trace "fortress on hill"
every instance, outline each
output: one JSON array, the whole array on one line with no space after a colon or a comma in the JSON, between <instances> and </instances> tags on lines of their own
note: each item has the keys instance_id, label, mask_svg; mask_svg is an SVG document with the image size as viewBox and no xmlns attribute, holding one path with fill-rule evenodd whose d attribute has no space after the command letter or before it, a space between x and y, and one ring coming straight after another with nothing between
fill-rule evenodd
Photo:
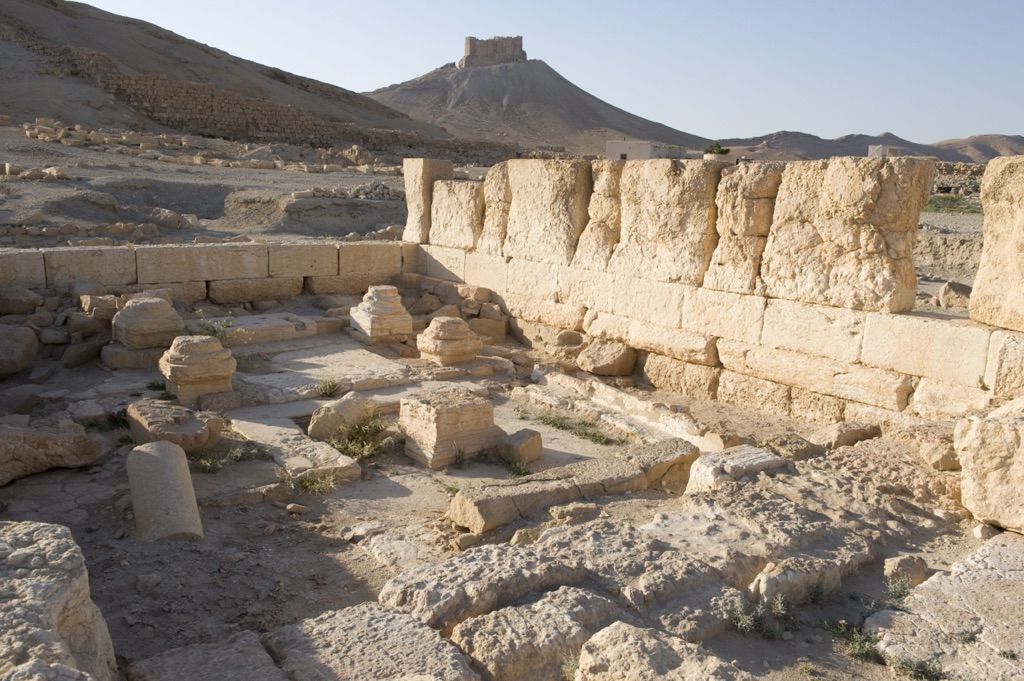
<instances>
[{"instance_id":1,"label":"fortress on hill","mask_svg":"<svg viewBox=\"0 0 1024 681\"><path fill-rule=\"evenodd\" d=\"M489 39L478 39L469 35L465 40L465 56L457 62L459 68L479 66L488 66L505 63L510 63L527 60L527 55L522 46L523 40L522 36L506 37L496 37Z\"/></svg>"}]
</instances>

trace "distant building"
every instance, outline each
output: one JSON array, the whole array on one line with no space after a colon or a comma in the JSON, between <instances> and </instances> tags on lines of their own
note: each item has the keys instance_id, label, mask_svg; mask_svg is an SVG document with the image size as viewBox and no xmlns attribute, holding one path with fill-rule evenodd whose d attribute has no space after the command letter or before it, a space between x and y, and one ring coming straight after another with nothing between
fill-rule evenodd
<instances>
[{"instance_id":1,"label":"distant building","mask_svg":"<svg viewBox=\"0 0 1024 681\"><path fill-rule=\"evenodd\" d=\"M884 158L889 157L914 155L911 151L903 147L884 145L868 145L868 157Z\"/></svg>"},{"instance_id":2,"label":"distant building","mask_svg":"<svg viewBox=\"0 0 1024 681\"><path fill-rule=\"evenodd\" d=\"M665 158L675 159L692 158L701 158L701 153L689 150L679 146L647 141L636 141L614 140L606 142L605 156L609 159L616 160L635 160Z\"/></svg>"}]
</instances>

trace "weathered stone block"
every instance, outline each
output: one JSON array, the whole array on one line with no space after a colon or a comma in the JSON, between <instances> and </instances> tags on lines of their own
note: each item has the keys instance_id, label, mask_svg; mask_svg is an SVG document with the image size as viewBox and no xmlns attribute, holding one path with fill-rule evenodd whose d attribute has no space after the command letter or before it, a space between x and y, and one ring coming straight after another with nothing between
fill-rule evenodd
<instances>
[{"instance_id":1,"label":"weathered stone block","mask_svg":"<svg viewBox=\"0 0 1024 681\"><path fill-rule=\"evenodd\" d=\"M269 272L267 245L255 243L227 243L222 244L172 245L141 246L136 249L139 276L138 281L143 284L194 281L205 281L217 279L254 279L267 277Z\"/></svg>"},{"instance_id":2,"label":"weathered stone block","mask_svg":"<svg viewBox=\"0 0 1024 681\"><path fill-rule=\"evenodd\" d=\"M619 242L621 229L620 181L625 164L622 160L592 160L593 190L588 207L589 222L580 236L572 266L590 270L603 271Z\"/></svg>"},{"instance_id":3,"label":"weathered stone block","mask_svg":"<svg viewBox=\"0 0 1024 681\"><path fill-rule=\"evenodd\" d=\"M769 297L854 309L903 312L914 308L916 281L912 256L919 213L930 193L932 160L906 157L885 159L835 157L828 160L787 163L776 201L774 219L761 263L761 275Z\"/></svg>"},{"instance_id":4,"label":"weathered stone block","mask_svg":"<svg viewBox=\"0 0 1024 681\"><path fill-rule=\"evenodd\" d=\"M429 240L433 190L434 182L438 180L451 180L454 172L453 163L445 160L405 158L403 162L403 172L408 213L407 221L403 235L403 241L424 244Z\"/></svg>"},{"instance_id":5,"label":"weathered stone block","mask_svg":"<svg viewBox=\"0 0 1024 681\"><path fill-rule=\"evenodd\" d=\"M981 259L970 297L969 310L972 319L987 324L1024 332L1024 257L1024 210L1019 199L1024 193L1024 157L1014 156L993 159L987 166L982 180L981 197L984 210L984 235Z\"/></svg>"},{"instance_id":6,"label":"weathered stone block","mask_svg":"<svg viewBox=\"0 0 1024 681\"><path fill-rule=\"evenodd\" d=\"M401 303L397 288L390 286L371 286L361 302L350 314L351 333L364 343L372 345L406 342L412 335L412 318Z\"/></svg>"},{"instance_id":7,"label":"weathered stone block","mask_svg":"<svg viewBox=\"0 0 1024 681\"><path fill-rule=\"evenodd\" d=\"M41 288L47 286L47 280L44 256L42 251L26 249L0 249L0 285L18 285L33 288Z\"/></svg>"},{"instance_id":8,"label":"weathered stone block","mask_svg":"<svg viewBox=\"0 0 1024 681\"><path fill-rule=\"evenodd\" d=\"M631 375L637 358L637 352L632 348L617 342L597 339L590 342L577 358L577 363L580 368L595 375L610 376L626 376Z\"/></svg>"},{"instance_id":9,"label":"weathered stone block","mask_svg":"<svg viewBox=\"0 0 1024 681\"><path fill-rule=\"evenodd\" d=\"M269 277L335 276L339 274L339 257L337 244L273 244L268 246Z\"/></svg>"},{"instance_id":10,"label":"weathered stone block","mask_svg":"<svg viewBox=\"0 0 1024 681\"><path fill-rule=\"evenodd\" d=\"M160 441L173 443L189 454L199 454L219 440L225 422L218 415L210 413L195 413L185 407L157 400L143 399L134 402L129 405L126 412L132 439L135 444L140 445Z\"/></svg>"},{"instance_id":11,"label":"weathered stone block","mask_svg":"<svg viewBox=\"0 0 1024 681\"><path fill-rule=\"evenodd\" d=\"M961 492L963 505L974 514L979 521L1000 526L1024 534L1024 506L1020 502L1020 492L1024 484L1024 452L1021 447L1024 440L1024 410L1019 399L983 418L973 417L958 421L954 433L954 444L962 469Z\"/></svg>"},{"instance_id":12,"label":"weathered stone block","mask_svg":"<svg viewBox=\"0 0 1024 681\"><path fill-rule=\"evenodd\" d=\"M531 429L521 429L507 436L502 443L505 449L502 454L513 461L521 463L529 463L540 458L543 450L542 437L540 433Z\"/></svg>"},{"instance_id":13,"label":"weathered stone block","mask_svg":"<svg viewBox=\"0 0 1024 681\"><path fill-rule=\"evenodd\" d=\"M47 286L53 288L68 286L76 281L89 281L108 286L117 286L131 284L139 281L136 268L136 251L128 247L75 247L46 249L43 253Z\"/></svg>"},{"instance_id":14,"label":"weathered stone block","mask_svg":"<svg viewBox=\"0 0 1024 681\"><path fill-rule=\"evenodd\" d=\"M805 389L793 387L791 391L791 417L804 422L821 424L825 425L841 421L844 417L846 401L838 398L813 392Z\"/></svg>"},{"instance_id":15,"label":"weathered stone block","mask_svg":"<svg viewBox=\"0 0 1024 681\"><path fill-rule=\"evenodd\" d=\"M721 369L687 362L653 353L647 355L642 361L642 374L651 384L660 389L681 393L695 398L712 400L716 399Z\"/></svg>"},{"instance_id":16,"label":"weathered stone block","mask_svg":"<svg viewBox=\"0 0 1024 681\"><path fill-rule=\"evenodd\" d=\"M991 330L969 322L915 315L876 314L868 314L865 325L862 358L864 363L909 374L967 386L978 387L980 378L985 374Z\"/></svg>"},{"instance_id":17,"label":"weathered stone block","mask_svg":"<svg viewBox=\"0 0 1024 681\"><path fill-rule=\"evenodd\" d=\"M451 464L460 456L468 456L496 446L504 436L503 430L494 425L493 406L488 400L458 388L450 388L419 397L401 399L399 425L406 434L406 454L416 461L432 468L441 468Z\"/></svg>"},{"instance_id":18,"label":"weathered stone block","mask_svg":"<svg viewBox=\"0 0 1024 681\"><path fill-rule=\"evenodd\" d=\"M257 301L281 301L296 297L302 293L304 280L300 275L290 277L276 277L272 278L219 280L209 281L208 299L215 304L233 304Z\"/></svg>"},{"instance_id":19,"label":"weathered stone block","mask_svg":"<svg viewBox=\"0 0 1024 681\"><path fill-rule=\"evenodd\" d=\"M609 314L589 312L584 319L583 330L590 335L600 338L619 341L639 350L645 350L687 362L712 366L717 365L718 361L715 338L686 331L664 327L656 323L624 318Z\"/></svg>"},{"instance_id":20,"label":"weathered stone block","mask_svg":"<svg viewBox=\"0 0 1024 681\"><path fill-rule=\"evenodd\" d=\"M129 350L138 350L150 348L169 347L176 337L180 335L185 329L184 321L169 302L162 298L143 298L131 299L114 317L112 323L113 340L122 344Z\"/></svg>"},{"instance_id":21,"label":"weathered stone block","mask_svg":"<svg viewBox=\"0 0 1024 681\"><path fill-rule=\"evenodd\" d=\"M982 410L990 406L995 398L992 391L981 388L976 381L974 386L969 386L923 377L918 382L912 398L911 408L914 413L927 420L938 421L957 417L971 411Z\"/></svg>"},{"instance_id":22,"label":"weathered stone block","mask_svg":"<svg viewBox=\"0 0 1024 681\"><path fill-rule=\"evenodd\" d=\"M789 417L791 408L790 386L755 377L726 370L721 372L718 385L717 400L739 406L750 407L755 406L759 410L764 412Z\"/></svg>"},{"instance_id":23,"label":"weathered stone block","mask_svg":"<svg viewBox=\"0 0 1024 681\"><path fill-rule=\"evenodd\" d=\"M507 282L508 264L504 257L497 255L490 255L478 252L466 253L465 260L464 280L469 283L490 288L497 296L504 296L507 290Z\"/></svg>"},{"instance_id":24,"label":"weathered stone block","mask_svg":"<svg viewBox=\"0 0 1024 681\"><path fill-rule=\"evenodd\" d=\"M502 162L494 165L487 171L484 182L485 209L483 230L477 243L477 252L488 255L501 256L507 231L508 215L512 197L508 179L508 162Z\"/></svg>"},{"instance_id":25,"label":"weathered stone block","mask_svg":"<svg viewBox=\"0 0 1024 681\"><path fill-rule=\"evenodd\" d=\"M484 220L484 183L449 180L440 180L435 182L431 207L431 224L429 243L434 245L469 250L474 248L482 232Z\"/></svg>"},{"instance_id":26,"label":"weathered stone block","mask_svg":"<svg viewBox=\"0 0 1024 681\"><path fill-rule=\"evenodd\" d=\"M508 161L508 176L512 196L503 251L504 256L566 265L571 261L579 238L587 222L587 208L592 188L590 163L582 161L517 160Z\"/></svg>"},{"instance_id":27,"label":"weathered stone block","mask_svg":"<svg viewBox=\"0 0 1024 681\"><path fill-rule=\"evenodd\" d=\"M1024 395L1024 335L996 329L991 335L984 379L984 383L997 397L1016 397Z\"/></svg>"},{"instance_id":28,"label":"weathered stone block","mask_svg":"<svg viewBox=\"0 0 1024 681\"><path fill-rule=\"evenodd\" d=\"M465 282L466 259L467 253L463 250L431 245L422 245L419 262L420 266L419 273L425 276L455 282Z\"/></svg>"},{"instance_id":29,"label":"weathered stone block","mask_svg":"<svg viewBox=\"0 0 1024 681\"><path fill-rule=\"evenodd\" d=\"M173 681L184 678L199 681L286 681L288 677L275 665L273 660L261 644L259 635L251 631L242 631L222 641L186 646L169 650L152 657L132 663L128 669L127 676L130 681Z\"/></svg>"},{"instance_id":30,"label":"weathered stone block","mask_svg":"<svg viewBox=\"0 0 1024 681\"><path fill-rule=\"evenodd\" d=\"M765 298L706 289L686 289L682 311L681 328L701 334L751 343L758 343L761 334L766 303Z\"/></svg>"},{"instance_id":31,"label":"weathered stone block","mask_svg":"<svg viewBox=\"0 0 1024 681\"><path fill-rule=\"evenodd\" d=\"M719 239L703 282L705 288L757 295L764 289L759 277L761 260L773 218L775 204L785 164L778 162L749 162L725 168L716 196L717 216L716 229Z\"/></svg>"},{"instance_id":32,"label":"weathered stone block","mask_svg":"<svg viewBox=\"0 0 1024 681\"><path fill-rule=\"evenodd\" d=\"M175 338L170 347L159 360L159 370L166 380L168 390L178 398L179 403L187 407L194 407L199 397L205 395L232 391L232 380L237 363L231 351L222 347L220 340L211 336L180 336Z\"/></svg>"},{"instance_id":33,"label":"weathered stone block","mask_svg":"<svg viewBox=\"0 0 1024 681\"><path fill-rule=\"evenodd\" d=\"M868 313L826 306L812 305L782 300L769 300L765 310L760 342L767 347L789 350L850 363L859 361L863 339L865 319Z\"/></svg>"},{"instance_id":34,"label":"weathered stone block","mask_svg":"<svg viewBox=\"0 0 1024 681\"><path fill-rule=\"evenodd\" d=\"M641 161L626 161L620 180L621 226L619 242L608 264L608 271L628 275L642 272L646 278L658 281L678 282L694 286L700 286L711 259L717 237L715 230L716 209L715 194L725 164L717 161L678 161L667 158Z\"/></svg>"},{"instance_id":35,"label":"weathered stone block","mask_svg":"<svg viewBox=\"0 0 1024 681\"><path fill-rule=\"evenodd\" d=\"M475 360L482 346L481 342L463 319L450 317L435 317L428 326L417 338L417 347L423 359L442 366L446 366Z\"/></svg>"},{"instance_id":36,"label":"weathered stone block","mask_svg":"<svg viewBox=\"0 0 1024 681\"><path fill-rule=\"evenodd\" d=\"M35 359L39 346L37 335L33 330L27 327L16 327L5 325L0 325L0 379L18 373L30 367Z\"/></svg>"},{"instance_id":37,"label":"weathered stone block","mask_svg":"<svg viewBox=\"0 0 1024 681\"><path fill-rule=\"evenodd\" d=\"M180 538L185 539L202 539L203 531L185 453L180 446L165 441L142 445L132 450L126 458L126 468L135 519L136 532L139 538L145 541Z\"/></svg>"},{"instance_id":38,"label":"weathered stone block","mask_svg":"<svg viewBox=\"0 0 1024 681\"><path fill-rule=\"evenodd\" d=\"M59 467L77 467L93 464L98 460L102 452L101 444L87 436L83 428L66 416L27 427L0 424L0 487L20 477Z\"/></svg>"}]
</instances>

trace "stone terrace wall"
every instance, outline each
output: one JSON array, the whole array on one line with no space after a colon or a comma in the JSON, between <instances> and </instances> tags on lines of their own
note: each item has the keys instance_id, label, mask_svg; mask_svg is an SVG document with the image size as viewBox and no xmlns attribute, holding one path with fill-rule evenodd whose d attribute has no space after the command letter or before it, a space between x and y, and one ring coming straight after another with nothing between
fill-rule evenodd
<instances>
[{"instance_id":1,"label":"stone terrace wall","mask_svg":"<svg viewBox=\"0 0 1024 681\"><path fill-rule=\"evenodd\" d=\"M410 206L409 224L426 225L419 268L424 275L490 287L516 318L519 334L531 342L555 344L558 332L567 328L641 350L642 370L654 385L701 397L748 405L809 421L860 420L903 423L922 418L941 418L1024 393L1024 336L973 322L912 312L916 286L912 255L919 213L929 194L933 162L914 158L835 158L825 161L729 165L715 161L563 161L511 160L492 168L481 186L436 179L419 159L406 161L407 196L428 197Z\"/></svg>"},{"instance_id":2,"label":"stone terrace wall","mask_svg":"<svg viewBox=\"0 0 1024 681\"><path fill-rule=\"evenodd\" d=\"M340 244L261 244L255 243L102 247L74 247L43 249L0 249L0 286L17 285L36 290L65 288L76 282L95 282L117 293L168 287L176 300L195 302L205 299L220 305L265 300L284 300L305 292L313 294L363 294L370 285L385 283L403 271L403 262L408 259L410 269L417 254L415 247L397 242L364 242Z\"/></svg>"}]
</instances>

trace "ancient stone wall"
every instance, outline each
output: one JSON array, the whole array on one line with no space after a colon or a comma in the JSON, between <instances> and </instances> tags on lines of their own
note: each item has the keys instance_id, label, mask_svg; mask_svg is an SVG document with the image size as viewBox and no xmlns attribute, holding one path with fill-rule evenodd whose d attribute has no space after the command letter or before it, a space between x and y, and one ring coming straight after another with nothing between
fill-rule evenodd
<instances>
[{"instance_id":1,"label":"ancient stone wall","mask_svg":"<svg viewBox=\"0 0 1024 681\"><path fill-rule=\"evenodd\" d=\"M515 319L518 335L533 343L556 345L562 329L624 344L640 351L642 371L655 386L749 406L810 421L829 422L844 419L900 423L955 414L1024 392L1024 381L1015 368L1024 358L1024 335L965 320L913 311L916 283L912 255L919 213L930 192L932 161L913 158L835 158L823 161L729 165L722 162L663 160L611 162L512 160L491 168L481 191L456 191L446 180L430 186L429 215L408 215L429 225L419 263L421 274L492 288ZM990 310L999 301L998 292L976 308L984 321L1023 330L999 319L1017 319L1011 310L1001 316ZM990 186L990 199L1002 201L1011 174L1006 170Z\"/></svg>"},{"instance_id":2,"label":"ancient stone wall","mask_svg":"<svg viewBox=\"0 0 1024 681\"><path fill-rule=\"evenodd\" d=\"M496 37L489 39L480 39L473 37L465 37L465 55L458 63L459 68L491 65L524 61L528 58L523 48L523 36L514 37Z\"/></svg>"}]
</instances>

